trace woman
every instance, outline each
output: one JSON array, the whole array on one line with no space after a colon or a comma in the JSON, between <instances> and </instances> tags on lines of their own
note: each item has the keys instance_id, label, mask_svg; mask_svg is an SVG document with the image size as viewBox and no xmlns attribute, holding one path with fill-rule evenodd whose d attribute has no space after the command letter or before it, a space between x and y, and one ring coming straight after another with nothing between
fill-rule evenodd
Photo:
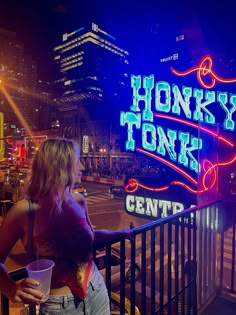
<instances>
[{"instance_id":1,"label":"woman","mask_svg":"<svg viewBox=\"0 0 236 315\"><path fill-rule=\"evenodd\" d=\"M130 238L130 230L126 229L117 231L94 230L88 217L86 200L83 196L72 192L75 183L81 175L79 168L80 154L78 144L71 140L61 139L48 139L42 143L33 160L31 174L27 188L27 198L17 202L8 213L0 229L0 291L11 301L33 305L40 304L40 314L86 314L106 315L110 313L108 296L104 281L92 259L92 251L94 243L124 238ZM31 260L42 258L52 259L55 263L53 271L49 300L41 304L44 297L37 287L39 283L33 279L27 278L15 283L10 279L4 263L12 248L18 239L21 239L26 249L30 242L28 234L33 224L33 230L32 234L33 248L31 252ZM29 206L30 202L32 206L33 220L29 214Z\"/></svg>"}]
</instances>

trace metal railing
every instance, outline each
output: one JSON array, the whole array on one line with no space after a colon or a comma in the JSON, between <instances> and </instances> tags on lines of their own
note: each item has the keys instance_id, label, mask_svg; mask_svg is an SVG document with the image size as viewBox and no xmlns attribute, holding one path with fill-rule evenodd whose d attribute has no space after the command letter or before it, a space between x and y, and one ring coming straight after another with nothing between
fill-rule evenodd
<instances>
[{"instance_id":1,"label":"metal railing","mask_svg":"<svg viewBox=\"0 0 236 315\"><path fill-rule=\"evenodd\" d=\"M230 222L232 226L220 226L222 214L225 205L218 201L206 204L185 210L172 216L154 221L134 229L134 237L133 241L122 240L110 243L103 244L106 255L103 273L110 298L113 292L120 295L119 315L127 314L136 315L137 307L142 315L169 314L173 315L200 314L216 294L227 292L235 293L235 218ZM225 236L230 233L231 240L231 254L230 259L231 273L230 282L225 285L227 279L225 269ZM1 314L8 315L9 311L8 300L2 295ZM113 252L114 246L119 254L119 264L114 272ZM25 270L21 269L17 272L10 274L15 280L25 276ZM129 302L129 310L127 313L127 298ZM35 310L31 309L30 314L35 314Z\"/></svg>"}]
</instances>

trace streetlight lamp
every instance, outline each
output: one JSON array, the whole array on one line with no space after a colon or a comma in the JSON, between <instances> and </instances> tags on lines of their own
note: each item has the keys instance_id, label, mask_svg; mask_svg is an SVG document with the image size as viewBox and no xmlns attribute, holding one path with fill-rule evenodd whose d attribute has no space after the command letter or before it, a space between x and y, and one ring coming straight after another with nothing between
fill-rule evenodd
<instances>
[{"instance_id":1,"label":"streetlight lamp","mask_svg":"<svg viewBox=\"0 0 236 315\"><path fill-rule=\"evenodd\" d=\"M105 147L101 147L99 150L100 153L102 158L102 164L100 164L100 169L103 171L106 165L105 161L106 149Z\"/></svg>"}]
</instances>

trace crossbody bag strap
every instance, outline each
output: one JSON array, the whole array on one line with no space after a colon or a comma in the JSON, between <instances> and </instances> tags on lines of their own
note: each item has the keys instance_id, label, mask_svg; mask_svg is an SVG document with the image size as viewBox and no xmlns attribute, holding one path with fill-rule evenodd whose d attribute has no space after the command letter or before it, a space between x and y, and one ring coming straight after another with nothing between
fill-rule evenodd
<instances>
[{"instance_id":1,"label":"crossbody bag strap","mask_svg":"<svg viewBox=\"0 0 236 315\"><path fill-rule=\"evenodd\" d=\"M32 259L33 253L34 252L33 247L33 237L34 219L34 211L32 203L30 199L28 199L29 207L29 212L28 229L28 236L27 251L28 261L29 263Z\"/></svg>"}]
</instances>

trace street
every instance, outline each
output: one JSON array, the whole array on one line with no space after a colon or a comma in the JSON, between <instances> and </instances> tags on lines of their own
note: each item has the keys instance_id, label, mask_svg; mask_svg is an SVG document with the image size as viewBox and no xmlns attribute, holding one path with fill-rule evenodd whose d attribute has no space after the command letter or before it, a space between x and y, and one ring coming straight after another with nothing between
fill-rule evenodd
<instances>
[{"instance_id":1,"label":"street","mask_svg":"<svg viewBox=\"0 0 236 315\"><path fill-rule=\"evenodd\" d=\"M132 216L126 213L124 209L124 201L121 199L112 199L108 194L109 185L100 184L98 183L84 182L83 185L87 190L88 194L87 200L89 216L93 225L95 229L102 229L115 230L123 228L129 227L131 220L135 226L139 226L150 221Z\"/></svg>"}]
</instances>

